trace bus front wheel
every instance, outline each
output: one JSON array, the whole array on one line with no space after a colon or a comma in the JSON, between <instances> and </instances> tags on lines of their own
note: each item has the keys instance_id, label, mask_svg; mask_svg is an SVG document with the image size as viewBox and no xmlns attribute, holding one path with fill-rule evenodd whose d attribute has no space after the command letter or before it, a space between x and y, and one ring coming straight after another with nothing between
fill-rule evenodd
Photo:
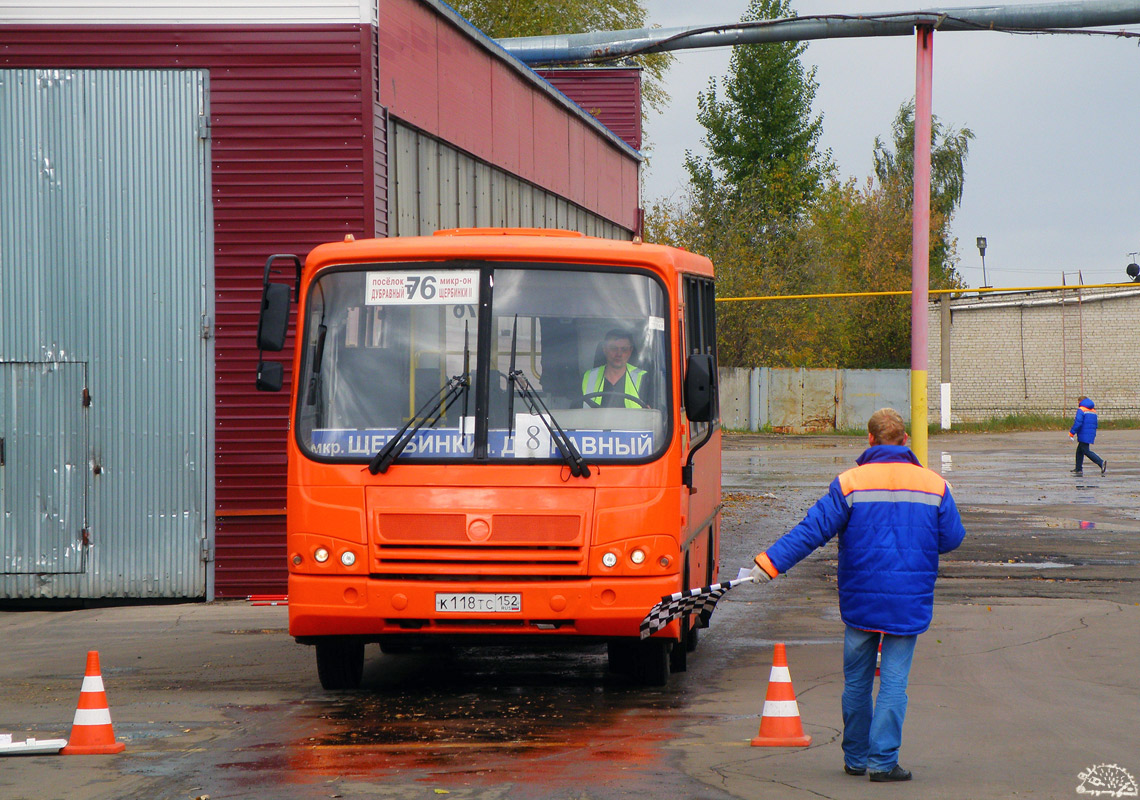
<instances>
[{"instance_id":1,"label":"bus front wheel","mask_svg":"<svg viewBox=\"0 0 1140 800\"><path fill-rule=\"evenodd\" d=\"M635 640L618 639L609 641L608 650L610 670L616 673L627 675L637 683L647 686L663 686L667 683L670 672L670 646L674 643L663 639Z\"/></svg>"},{"instance_id":2,"label":"bus front wheel","mask_svg":"<svg viewBox=\"0 0 1140 800\"><path fill-rule=\"evenodd\" d=\"M646 686L660 687L667 684L670 671L670 654L672 642L667 640L651 639L639 643L636 660L634 664L633 677L639 683Z\"/></svg>"},{"instance_id":3,"label":"bus front wheel","mask_svg":"<svg viewBox=\"0 0 1140 800\"><path fill-rule=\"evenodd\" d=\"M318 677L323 688L327 690L346 690L358 688L362 679L364 659L364 642L348 640L333 639L316 643L316 654Z\"/></svg>"}]
</instances>

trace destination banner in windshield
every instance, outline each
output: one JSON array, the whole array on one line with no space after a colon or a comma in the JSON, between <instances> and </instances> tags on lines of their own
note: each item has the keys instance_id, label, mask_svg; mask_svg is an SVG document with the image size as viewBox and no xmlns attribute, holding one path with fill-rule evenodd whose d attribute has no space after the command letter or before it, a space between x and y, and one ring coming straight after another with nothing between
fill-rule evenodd
<instances>
[{"instance_id":1,"label":"destination banner in windshield","mask_svg":"<svg viewBox=\"0 0 1140 800\"><path fill-rule=\"evenodd\" d=\"M587 459L608 458L639 458L648 456L655 452L654 433L649 431L593 430L576 430L565 432L581 455ZM313 429L311 451L320 456L346 458L366 458L375 455L399 430L394 428L349 429ZM552 442L544 426L540 432L529 426L508 436L506 429L493 429L488 432L489 458L561 458L556 442ZM400 456L456 458L469 457L473 451L473 435L464 435L458 427L424 429L417 431Z\"/></svg>"},{"instance_id":2,"label":"destination banner in windshield","mask_svg":"<svg viewBox=\"0 0 1140 800\"><path fill-rule=\"evenodd\" d=\"M422 270L399 272L367 272L365 305L425 305L458 304L472 305L478 303L479 270Z\"/></svg>"}]
</instances>

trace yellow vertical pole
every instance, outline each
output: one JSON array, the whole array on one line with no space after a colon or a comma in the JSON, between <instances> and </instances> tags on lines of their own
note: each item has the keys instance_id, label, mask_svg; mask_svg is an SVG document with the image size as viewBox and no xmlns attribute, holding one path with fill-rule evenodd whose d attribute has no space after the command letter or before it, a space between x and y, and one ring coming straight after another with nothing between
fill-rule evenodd
<instances>
[{"instance_id":1,"label":"yellow vertical pole","mask_svg":"<svg viewBox=\"0 0 1140 800\"><path fill-rule=\"evenodd\" d=\"M912 450L924 466L928 466L928 436L927 425L928 391L927 382L928 370L911 370L911 434L910 445Z\"/></svg>"}]
</instances>

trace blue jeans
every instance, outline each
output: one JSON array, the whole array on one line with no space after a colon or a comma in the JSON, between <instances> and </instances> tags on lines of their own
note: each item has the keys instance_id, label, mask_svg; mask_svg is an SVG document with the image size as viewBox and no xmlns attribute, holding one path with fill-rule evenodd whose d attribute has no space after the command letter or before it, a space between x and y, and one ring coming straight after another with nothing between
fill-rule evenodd
<instances>
[{"instance_id":1,"label":"blue jeans","mask_svg":"<svg viewBox=\"0 0 1140 800\"><path fill-rule=\"evenodd\" d=\"M846 764L853 768L865 768L875 772L889 772L897 764L902 730L907 704L906 690L917 636L897 636L855 629L847 626L844 643L844 671L845 683L842 699L844 730L842 745ZM873 706L872 693L880 637L882 641L880 688Z\"/></svg>"},{"instance_id":2,"label":"blue jeans","mask_svg":"<svg viewBox=\"0 0 1140 800\"><path fill-rule=\"evenodd\" d=\"M1098 468L1102 467L1104 462L1099 456L1092 451L1090 443L1079 442L1077 446L1075 458L1076 462L1076 470L1082 470L1084 457L1086 456L1096 464Z\"/></svg>"}]
</instances>

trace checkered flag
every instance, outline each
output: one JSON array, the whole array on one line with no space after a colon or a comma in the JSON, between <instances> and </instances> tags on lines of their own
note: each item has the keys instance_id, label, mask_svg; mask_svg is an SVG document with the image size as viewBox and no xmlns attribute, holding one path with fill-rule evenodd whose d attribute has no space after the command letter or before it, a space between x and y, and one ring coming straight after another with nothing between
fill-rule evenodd
<instances>
[{"instance_id":1,"label":"checkered flag","mask_svg":"<svg viewBox=\"0 0 1140 800\"><path fill-rule=\"evenodd\" d=\"M753 582L752 578L744 577L699 588L688 589L666 596L650 610L640 625L640 638L644 639L663 628L670 622L687 614L699 614L701 627L706 627L718 601L730 589L742 583Z\"/></svg>"}]
</instances>

